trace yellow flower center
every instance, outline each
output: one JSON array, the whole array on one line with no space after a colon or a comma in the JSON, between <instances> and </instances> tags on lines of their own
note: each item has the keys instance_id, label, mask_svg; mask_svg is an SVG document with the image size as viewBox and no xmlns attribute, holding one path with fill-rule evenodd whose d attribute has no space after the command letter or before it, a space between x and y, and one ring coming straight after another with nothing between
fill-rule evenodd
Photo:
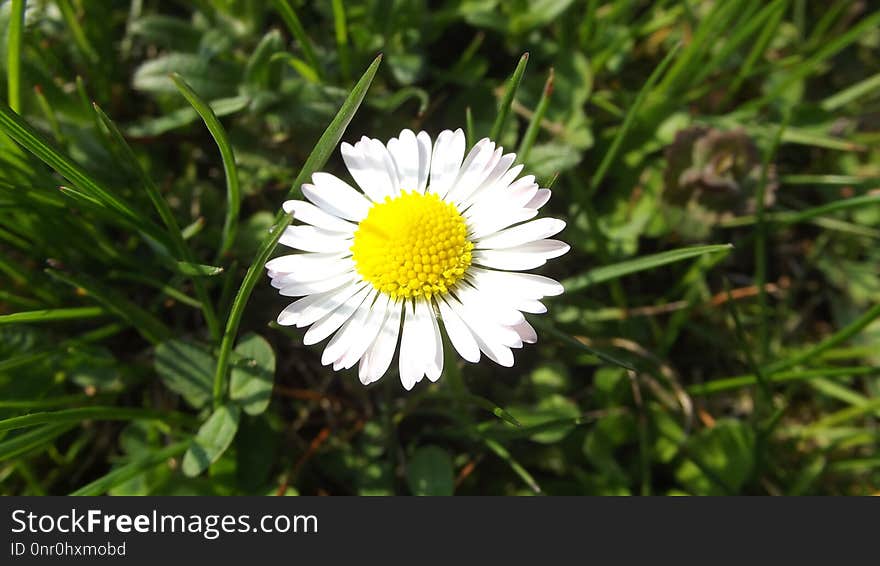
<instances>
[{"instance_id":1,"label":"yellow flower center","mask_svg":"<svg viewBox=\"0 0 880 566\"><path fill-rule=\"evenodd\" d=\"M357 272L376 289L395 298L429 297L445 293L460 280L471 263L473 244L466 239L467 229L464 219L453 204L441 200L437 195L405 191L402 195L374 204L355 232L351 249Z\"/></svg>"}]
</instances>

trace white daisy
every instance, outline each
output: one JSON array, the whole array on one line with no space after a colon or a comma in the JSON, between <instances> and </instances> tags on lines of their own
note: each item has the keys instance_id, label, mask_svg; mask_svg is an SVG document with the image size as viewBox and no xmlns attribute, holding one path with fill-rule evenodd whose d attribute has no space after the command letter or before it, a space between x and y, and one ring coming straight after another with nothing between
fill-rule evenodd
<instances>
[{"instance_id":1,"label":"white daisy","mask_svg":"<svg viewBox=\"0 0 880 566\"><path fill-rule=\"evenodd\" d=\"M282 311L277 323L308 328L303 343L312 345L332 336L322 354L322 363L341 371L359 362L359 378L366 385L384 376L400 342L399 375L407 391L424 377L436 382L444 364L440 323L456 351L468 362L478 362L482 354L506 368L514 364L512 349L537 340L536 332L522 314L547 312L540 298L562 294L561 284L541 275L517 272L536 268L570 250L568 244L549 238L565 228L565 221L549 218L533 220L552 192L537 185L532 174L518 178L523 166L489 139L480 140L465 158L465 137L461 129L442 132L433 144L428 133L404 130L386 143L365 137L353 146L344 142L340 148L345 164L361 191L329 173L318 172L301 188L306 200L285 201L283 209L304 224L287 227L279 242L302 252L275 258L266 264L272 285L284 296L301 297Z\"/></svg>"}]
</instances>

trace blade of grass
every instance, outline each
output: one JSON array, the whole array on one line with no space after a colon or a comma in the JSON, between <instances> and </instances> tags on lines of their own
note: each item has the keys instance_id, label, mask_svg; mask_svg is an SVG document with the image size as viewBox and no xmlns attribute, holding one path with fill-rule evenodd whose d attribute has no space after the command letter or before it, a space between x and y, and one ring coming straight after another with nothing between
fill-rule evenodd
<instances>
[{"instance_id":1,"label":"blade of grass","mask_svg":"<svg viewBox=\"0 0 880 566\"><path fill-rule=\"evenodd\" d=\"M156 344L168 338L171 334L170 330L156 317L116 291L110 289L87 276L66 274L54 269L46 269L47 274L73 287L80 293L84 293L105 307L109 311L130 324L149 342Z\"/></svg>"},{"instance_id":2,"label":"blade of grass","mask_svg":"<svg viewBox=\"0 0 880 566\"><path fill-rule=\"evenodd\" d=\"M103 476L70 493L71 496L95 496L105 494L115 487L133 478L142 473L150 470L185 452L190 443L188 441L173 444L132 461L115 469Z\"/></svg>"},{"instance_id":3,"label":"blade of grass","mask_svg":"<svg viewBox=\"0 0 880 566\"><path fill-rule=\"evenodd\" d=\"M40 323L70 320L75 320L90 319L104 316L108 313L103 307L73 307L71 308L51 309L30 311L14 313L7 315L0 315L0 326L9 324L26 323Z\"/></svg>"},{"instance_id":4,"label":"blade of grass","mask_svg":"<svg viewBox=\"0 0 880 566\"><path fill-rule=\"evenodd\" d=\"M490 139L497 141L502 131L523 76L529 57L529 53L525 52L521 57L508 83L494 122L489 134Z\"/></svg>"},{"instance_id":5,"label":"blade of grass","mask_svg":"<svg viewBox=\"0 0 880 566\"><path fill-rule=\"evenodd\" d=\"M672 263L708 254L727 253L734 248L732 244L719 244L713 245L687 247L645 256L611 265L604 266L590 270L583 274L564 279L562 283L566 291L570 293L583 290L590 286L641 271L651 269Z\"/></svg>"},{"instance_id":6,"label":"blade of grass","mask_svg":"<svg viewBox=\"0 0 880 566\"><path fill-rule=\"evenodd\" d=\"M292 35L298 42L309 65L320 78L322 75L321 68L318 62L311 42L297 14L286 0L272 0L275 8L278 12L287 26Z\"/></svg>"},{"instance_id":7,"label":"blade of grass","mask_svg":"<svg viewBox=\"0 0 880 566\"><path fill-rule=\"evenodd\" d=\"M604 361L631 371L635 371L635 368L629 364L601 351L595 349L577 339L558 329L546 320L537 319L531 322L535 326L539 328L543 331L558 338L571 345L583 350L592 355Z\"/></svg>"},{"instance_id":8,"label":"blade of grass","mask_svg":"<svg viewBox=\"0 0 880 566\"><path fill-rule=\"evenodd\" d=\"M350 57L349 53L347 24L344 5L342 0L332 0L332 6L334 22L334 27L341 74L343 79L347 84L350 80Z\"/></svg>"},{"instance_id":9,"label":"blade of grass","mask_svg":"<svg viewBox=\"0 0 880 566\"><path fill-rule=\"evenodd\" d=\"M213 399L215 408L221 405L226 395L229 359L244 309L268 259L281 237L284 230L291 222L291 216L283 213L279 213L269 236L262 244L249 268L233 301L223 334L219 351L213 386ZM347 97L339 111L318 141L299 173L288 193L288 198L294 195L311 175L324 165L339 142L347 127L364 98L381 62L381 55L374 60Z\"/></svg>"},{"instance_id":10,"label":"blade of grass","mask_svg":"<svg viewBox=\"0 0 880 566\"><path fill-rule=\"evenodd\" d=\"M8 103L13 112L19 113L21 109L21 60L22 34L24 26L25 0L12 0L9 17L7 43L7 81Z\"/></svg>"},{"instance_id":11,"label":"blade of grass","mask_svg":"<svg viewBox=\"0 0 880 566\"><path fill-rule=\"evenodd\" d=\"M160 217L170 237L177 255L186 264L194 264L193 255L168 204L151 178L140 165L135 154L119 129L109 116L94 102L91 106L99 124L103 125L116 147L121 150L124 156L140 180L142 186ZM220 332L219 323L205 285L198 277L192 277L193 286L210 334L215 342L219 340ZM178 267L181 262L175 263Z\"/></svg>"},{"instance_id":12,"label":"blade of grass","mask_svg":"<svg viewBox=\"0 0 880 566\"><path fill-rule=\"evenodd\" d=\"M94 179L80 166L56 150L35 130L22 118L0 104L0 129L15 141L95 200L105 204L129 220L145 234L170 249L167 237L155 224L114 195Z\"/></svg>"},{"instance_id":13,"label":"blade of grass","mask_svg":"<svg viewBox=\"0 0 880 566\"><path fill-rule=\"evenodd\" d=\"M94 65L98 63L100 59L98 54L88 40L83 29L78 20L72 6L68 0L55 0L67 25L77 47L90 64Z\"/></svg>"},{"instance_id":14,"label":"blade of grass","mask_svg":"<svg viewBox=\"0 0 880 566\"><path fill-rule=\"evenodd\" d=\"M773 374L792 367L809 361L826 351L851 338L859 333L876 319L880 318L880 303L877 303L849 324L824 340L806 350L767 366L764 370L765 374Z\"/></svg>"},{"instance_id":15,"label":"blade of grass","mask_svg":"<svg viewBox=\"0 0 880 566\"><path fill-rule=\"evenodd\" d=\"M68 409L56 411L34 413L0 420L0 431L5 431L39 425L49 424L77 423L87 420L119 420L123 421L140 420L153 420L179 424L192 422L193 418L186 414L171 411L134 408L94 406Z\"/></svg>"},{"instance_id":16,"label":"blade of grass","mask_svg":"<svg viewBox=\"0 0 880 566\"><path fill-rule=\"evenodd\" d=\"M72 429L77 425L74 423L61 423L59 424L52 424L20 434L0 442L0 462L15 458L43 447L59 436Z\"/></svg>"},{"instance_id":17,"label":"blade of grass","mask_svg":"<svg viewBox=\"0 0 880 566\"><path fill-rule=\"evenodd\" d=\"M514 472L519 476L534 493L541 493L541 488L532 475L520 464L512 456L506 448L495 440L487 438L481 439L489 449L509 465Z\"/></svg>"},{"instance_id":18,"label":"blade of grass","mask_svg":"<svg viewBox=\"0 0 880 566\"><path fill-rule=\"evenodd\" d=\"M224 128L211 108L184 80L178 73L172 73L171 78L178 90L202 118L219 148L225 173L227 189L227 211L222 231L221 243L217 253L218 259L231 249L236 234L241 198L238 174L233 150Z\"/></svg>"},{"instance_id":19,"label":"blade of grass","mask_svg":"<svg viewBox=\"0 0 880 566\"><path fill-rule=\"evenodd\" d=\"M803 79L816 71L817 67L857 40L865 33L876 28L880 21L880 12L875 12L861 20L846 31L823 44L817 52L793 68L785 79L776 82L770 90L765 95L742 106L739 110L746 111L752 111L780 97L794 83Z\"/></svg>"},{"instance_id":20,"label":"blade of grass","mask_svg":"<svg viewBox=\"0 0 880 566\"><path fill-rule=\"evenodd\" d=\"M520 145L517 152L518 158L521 163L526 162L529 154L540 130L541 123L548 107L554 84L554 69L550 67L541 96L525 133L522 138Z\"/></svg>"},{"instance_id":21,"label":"blade of grass","mask_svg":"<svg viewBox=\"0 0 880 566\"><path fill-rule=\"evenodd\" d=\"M0 400L0 409L13 409L26 410L49 409L71 405L79 406L87 404L97 399L95 397L84 394L72 394L62 396L52 397L41 399L8 399Z\"/></svg>"},{"instance_id":22,"label":"blade of grass","mask_svg":"<svg viewBox=\"0 0 880 566\"><path fill-rule=\"evenodd\" d=\"M820 107L827 112L833 112L850 103L866 95L872 94L875 95L880 89L880 73L879 73L852 85L833 95L828 97L820 103Z\"/></svg>"},{"instance_id":23,"label":"blade of grass","mask_svg":"<svg viewBox=\"0 0 880 566\"><path fill-rule=\"evenodd\" d=\"M654 70L640 90L609 147L589 184L586 198L592 198L602 182L617 154L625 137L631 128L649 92L653 90L654 86L673 60L681 47L681 43L677 43Z\"/></svg>"},{"instance_id":24,"label":"blade of grass","mask_svg":"<svg viewBox=\"0 0 880 566\"><path fill-rule=\"evenodd\" d=\"M790 117L790 112L786 109L784 114L783 121L763 158L760 180L756 192L756 215L754 258L755 265L754 282L758 289L757 303L760 314L759 319L758 348L760 363L765 363L769 352L769 318L767 310L767 292L765 287L767 268L767 225L765 219L765 198L769 167L779 147Z\"/></svg>"}]
</instances>

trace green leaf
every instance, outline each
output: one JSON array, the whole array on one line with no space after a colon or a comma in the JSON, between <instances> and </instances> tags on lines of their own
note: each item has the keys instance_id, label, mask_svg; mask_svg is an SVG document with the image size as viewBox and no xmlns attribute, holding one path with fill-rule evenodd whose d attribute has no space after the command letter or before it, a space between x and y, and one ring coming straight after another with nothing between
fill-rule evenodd
<instances>
[{"instance_id":1,"label":"green leaf","mask_svg":"<svg viewBox=\"0 0 880 566\"><path fill-rule=\"evenodd\" d=\"M738 492L750 476L754 466L754 448L755 438L752 429L739 421L729 420L720 420L712 428L703 430L690 438L685 445L688 460L682 464L676 473L677 478L696 494L722 494Z\"/></svg>"},{"instance_id":2,"label":"green leaf","mask_svg":"<svg viewBox=\"0 0 880 566\"><path fill-rule=\"evenodd\" d=\"M554 444L562 440L576 425L576 420L580 415L580 411L576 403L561 395L551 394L541 399L536 405L531 407L523 406L512 406L507 409L524 427L536 427L543 424L559 422L559 426L532 434L530 438L535 442L543 444Z\"/></svg>"},{"instance_id":3,"label":"green leaf","mask_svg":"<svg viewBox=\"0 0 880 566\"><path fill-rule=\"evenodd\" d=\"M218 59L209 59L188 53L170 53L145 62L135 72L131 82L135 89L153 93L174 93L176 89L169 75L176 72L182 75L191 86L203 96L212 99L235 96L237 84L240 78L241 70L235 66Z\"/></svg>"},{"instance_id":4,"label":"green leaf","mask_svg":"<svg viewBox=\"0 0 880 566\"><path fill-rule=\"evenodd\" d=\"M448 452L437 446L425 446L417 449L408 462L406 472L407 482L412 494L422 496L441 496L452 495L454 491L454 472L452 460Z\"/></svg>"},{"instance_id":5,"label":"green leaf","mask_svg":"<svg viewBox=\"0 0 880 566\"><path fill-rule=\"evenodd\" d=\"M189 447L184 457L182 468L185 475L192 477L199 475L213 463L217 461L231 444L238 429L240 414L238 407L228 405L224 405L215 410L199 430Z\"/></svg>"},{"instance_id":6,"label":"green leaf","mask_svg":"<svg viewBox=\"0 0 880 566\"><path fill-rule=\"evenodd\" d=\"M567 292L579 291L595 284L619 278L623 276L707 254L726 253L733 249L733 244L698 246L677 249L641 257L635 259L593 269L583 274L569 278L562 282Z\"/></svg>"},{"instance_id":7,"label":"green leaf","mask_svg":"<svg viewBox=\"0 0 880 566\"><path fill-rule=\"evenodd\" d=\"M275 354L270 344L262 337L256 334L247 334L240 340L234 351L239 358L233 361L233 365L231 373L230 398L239 403L248 415L257 415L265 411L269 404L274 383L275 361Z\"/></svg>"},{"instance_id":8,"label":"green leaf","mask_svg":"<svg viewBox=\"0 0 880 566\"><path fill-rule=\"evenodd\" d=\"M214 358L206 348L183 340L175 339L163 342L156 347L155 356L155 369L167 387L182 396L193 408L202 408L211 398L211 377L214 366Z\"/></svg>"}]
</instances>

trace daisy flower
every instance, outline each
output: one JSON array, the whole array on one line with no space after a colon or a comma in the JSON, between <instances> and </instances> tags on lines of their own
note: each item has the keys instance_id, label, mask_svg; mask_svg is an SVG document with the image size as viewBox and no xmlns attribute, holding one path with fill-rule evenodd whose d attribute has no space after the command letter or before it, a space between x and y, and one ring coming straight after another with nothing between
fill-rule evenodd
<instances>
[{"instance_id":1,"label":"daisy flower","mask_svg":"<svg viewBox=\"0 0 880 566\"><path fill-rule=\"evenodd\" d=\"M467 362L478 362L482 354L506 368L514 364L512 349L537 340L536 332L522 314L547 312L540 299L563 293L559 282L537 274L523 273L567 252L569 245L551 238L566 226L562 220L547 218L532 220L550 197L551 190L539 187L532 174L519 178L523 165L514 165L516 156L484 138L465 156L465 136L461 130L441 132L433 143L428 133L404 130L386 143L365 137L355 144L341 144L343 160L360 191L330 173L318 172L301 188L306 200L289 200L282 207L303 224L287 227L279 242L300 252L271 259L266 265L272 284L283 296L301 297L279 313L278 324L307 328L303 341L308 346L330 337L320 361L338 371L359 364L358 374L363 384L375 382L387 372L399 344L399 376L407 391L425 377L436 382L444 364L441 325L454 348Z\"/></svg>"}]
</instances>

